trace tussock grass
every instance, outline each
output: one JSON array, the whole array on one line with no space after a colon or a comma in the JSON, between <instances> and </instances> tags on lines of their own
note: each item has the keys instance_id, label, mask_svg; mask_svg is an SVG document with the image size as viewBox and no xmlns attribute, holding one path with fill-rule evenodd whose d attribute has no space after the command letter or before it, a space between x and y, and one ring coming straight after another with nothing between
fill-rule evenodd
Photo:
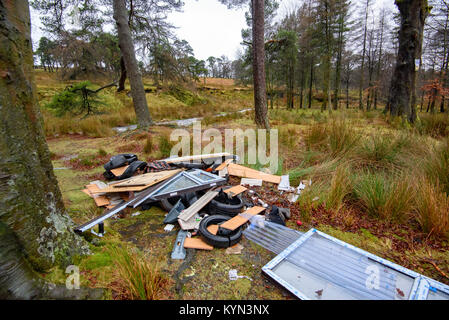
<instances>
[{"instance_id":1,"label":"tussock grass","mask_svg":"<svg viewBox=\"0 0 449 320\"><path fill-rule=\"evenodd\" d=\"M341 120L335 120L328 124L329 142L329 148L332 157L340 156L345 155L353 150L356 146L360 139L360 135L347 121Z\"/></svg>"},{"instance_id":2,"label":"tussock grass","mask_svg":"<svg viewBox=\"0 0 449 320\"><path fill-rule=\"evenodd\" d=\"M347 165L343 164L338 166L332 177L331 184L327 197L326 202L326 208L331 209L338 211L342 208L344 202L344 198L351 193L351 186L350 171Z\"/></svg>"},{"instance_id":3,"label":"tussock grass","mask_svg":"<svg viewBox=\"0 0 449 320\"><path fill-rule=\"evenodd\" d=\"M427 234L442 237L449 237L449 198L446 192L442 192L438 184L436 185L425 179L421 179L419 185L415 205L415 210L418 221L423 231Z\"/></svg>"},{"instance_id":4,"label":"tussock grass","mask_svg":"<svg viewBox=\"0 0 449 320\"><path fill-rule=\"evenodd\" d=\"M400 176L388 177L384 174L380 173L367 172L355 179L353 190L353 195L355 199L365 210L368 214L374 217L394 221L403 222L413 209L413 202L415 195L414 185L409 177L404 175Z\"/></svg>"},{"instance_id":5,"label":"tussock grass","mask_svg":"<svg viewBox=\"0 0 449 320\"><path fill-rule=\"evenodd\" d=\"M167 283L167 279L161 272L157 263L149 262L145 256L139 252L133 251L128 248L114 247L109 249L113 260L115 262L117 279L113 286L113 290L119 293L124 299L139 300L154 300L161 299L164 287Z\"/></svg>"},{"instance_id":6,"label":"tussock grass","mask_svg":"<svg viewBox=\"0 0 449 320\"><path fill-rule=\"evenodd\" d=\"M426 175L431 182L440 186L443 191L449 194L449 138L447 138L438 146L434 146L431 150L427 156L424 161L424 170Z\"/></svg>"},{"instance_id":7,"label":"tussock grass","mask_svg":"<svg viewBox=\"0 0 449 320\"><path fill-rule=\"evenodd\" d=\"M431 136L435 138L443 137L447 137L449 134L449 116L446 114L437 113L439 114L420 114L418 123L416 127L419 133Z\"/></svg>"}]
</instances>

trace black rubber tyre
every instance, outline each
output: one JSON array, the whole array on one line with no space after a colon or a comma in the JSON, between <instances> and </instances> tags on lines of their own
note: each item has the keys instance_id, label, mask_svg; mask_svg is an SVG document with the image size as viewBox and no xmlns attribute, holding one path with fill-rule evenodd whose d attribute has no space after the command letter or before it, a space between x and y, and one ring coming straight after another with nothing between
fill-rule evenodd
<instances>
[{"instance_id":1,"label":"black rubber tyre","mask_svg":"<svg viewBox=\"0 0 449 320\"><path fill-rule=\"evenodd\" d=\"M176 205L177 201L181 198L179 197L173 197L171 198L163 199L159 202L162 209L166 211L166 212L170 212L174 205Z\"/></svg>"},{"instance_id":2,"label":"black rubber tyre","mask_svg":"<svg viewBox=\"0 0 449 320\"><path fill-rule=\"evenodd\" d=\"M230 203L224 203L222 199L221 200L219 195L212 200L208 205L208 210L211 215L224 215L228 216L233 217L241 213L244 206L244 203L240 195L234 197L230 199ZM221 190L225 190L231 187L225 187Z\"/></svg>"},{"instance_id":3,"label":"black rubber tyre","mask_svg":"<svg viewBox=\"0 0 449 320\"><path fill-rule=\"evenodd\" d=\"M201 220L199 228L199 232L207 243L215 247L222 248L227 248L236 244L241 240L242 236L242 228L240 227L233 231L228 231L226 236L217 234L217 236L211 233L207 230L207 226L216 224L219 225L224 222L232 218L228 216L216 215L212 215L214 216L209 216Z\"/></svg>"},{"instance_id":4,"label":"black rubber tyre","mask_svg":"<svg viewBox=\"0 0 449 320\"><path fill-rule=\"evenodd\" d=\"M197 193L189 193L181 196L177 196L160 200L160 204L161 208L168 212L175 206L178 201L181 197L183 201L182 201L186 208L194 203L198 198L196 194Z\"/></svg>"}]
</instances>

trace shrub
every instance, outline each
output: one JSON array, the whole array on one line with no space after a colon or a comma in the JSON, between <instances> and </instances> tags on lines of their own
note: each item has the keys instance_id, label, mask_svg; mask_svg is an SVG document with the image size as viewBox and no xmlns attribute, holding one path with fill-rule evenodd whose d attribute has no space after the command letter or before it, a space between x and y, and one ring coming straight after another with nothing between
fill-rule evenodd
<instances>
[{"instance_id":1,"label":"shrub","mask_svg":"<svg viewBox=\"0 0 449 320\"><path fill-rule=\"evenodd\" d=\"M111 255L113 258L118 278L113 290L120 293L125 299L140 300L154 300L162 298L162 291L167 282L167 280L162 274L159 269L158 264L150 263L143 254L131 250L131 249L115 247L111 249Z\"/></svg>"},{"instance_id":2,"label":"shrub","mask_svg":"<svg viewBox=\"0 0 449 320\"><path fill-rule=\"evenodd\" d=\"M449 233L449 198L447 194L440 191L439 185L435 185L428 181L423 179L419 184L418 192L415 203L415 211L417 215L417 220L425 233L437 236L447 237Z\"/></svg>"},{"instance_id":3,"label":"shrub","mask_svg":"<svg viewBox=\"0 0 449 320\"><path fill-rule=\"evenodd\" d=\"M87 114L86 115L97 113L98 106L105 104L98 97L97 92L87 88L92 85L89 81L84 81L68 87L61 92L55 95L50 102L45 106L54 111L57 116L62 116L68 113L75 115Z\"/></svg>"}]
</instances>

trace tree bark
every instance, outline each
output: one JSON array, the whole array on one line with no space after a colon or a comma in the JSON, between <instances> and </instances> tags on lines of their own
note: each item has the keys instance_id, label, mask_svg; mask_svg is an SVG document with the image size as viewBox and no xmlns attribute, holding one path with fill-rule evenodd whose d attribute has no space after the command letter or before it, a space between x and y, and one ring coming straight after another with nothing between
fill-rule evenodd
<instances>
[{"instance_id":1,"label":"tree bark","mask_svg":"<svg viewBox=\"0 0 449 320\"><path fill-rule=\"evenodd\" d=\"M255 121L258 127L269 129L269 124L267 110L266 96L265 65L264 20L264 0L252 0L252 22L253 44L253 72L254 92L255 114Z\"/></svg>"},{"instance_id":2,"label":"tree bark","mask_svg":"<svg viewBox=\"0 0 449 320\"><path fill-rule=\"evenodd\" d=\"M127 78L127 74L124 60L122 55L120 60L121 74L120 73L119 83L118 87L117 92L121 92L121 91L125 90L125 83Z\"/></svg>"},{"instance_id":3,"label":"tree bark","mask_svg":"<svg viewBox=\"0 0 449 320\"><path fill-rule=\"evenodd\" d=\"M364 79L364 72L365 62L366 48L367 28L368 19L369 13L369 8L370 0L366 0L365 13L365 18L364 33L363 40L362 59L360 75L361 76L359 88L359 109L362 110L364 109L363 100Z\"/></svg>"},{"instance_id":4,"label":"tree bark","mask_svg":"<svg viewBox=\"0 0 449 320\"><path fill-rule=\"evenodd\" d=\"M8 1L0 0L0 199L0 221L13 232L27 260L34 269L45 271L56 264L67 265L71 263L71 256L81 255L89 252L86 242L73 232L73 222L66 212L52 165L42 126L42 118L35 94L33 67L33 54L31 46L29 9L27 0ZM0 283L3 278L0 273Z\"/></svg>"},{"instance_id":5,"label":"tree bark","mask_svg":"<svg viewBox=\"0 0 449 320\"><path fill-rule=\"evenodd\" d=\"M119 39L119 45L124 61L128 78L131 86L131 93L139 127L145 128L151 125L152 121L148 107L142 79L138 69L137 60L135 55L135 51L130 29L128 23L128 18L125 0L114 0L113 2L114 20L116 21Z\"/></svg>"},{"instance_id":6,"label":"tree bark","mask_svg":"<svg viewBox=\"0 0 449 320\"><path fill-rule=\"evenodd\" d=\"M401 22L399 34L399 46L396 64L390 88L388 104L386 108L392 116L402 116L412 123L416 120L416 83L417 73L415 65L415 61L421 58L424 23L429 11L427 0L396 0L395 3L400 12L401 18Z\"/></svg>"}]
</instances>

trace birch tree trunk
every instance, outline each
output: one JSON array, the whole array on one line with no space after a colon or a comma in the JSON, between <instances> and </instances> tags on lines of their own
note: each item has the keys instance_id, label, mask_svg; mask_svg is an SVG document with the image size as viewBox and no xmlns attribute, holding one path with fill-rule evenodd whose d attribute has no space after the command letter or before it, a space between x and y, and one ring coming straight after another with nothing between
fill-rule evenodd
<instances>
[{"instance_id":1,"label":"birch tree trunk","mask_svg":"<svg viewBox=\"0 0 449 320\"><path fill-rule=\"evenodd\" d=\"M131 93L139 127L145 128L151 125L152 121L148 107L145 93L142 78L139 72L133 43L130 29L128 23L128 17L125 0L113 0L113 9L114 13L113 17L116 22L117 26L119 41L119 45L126 68L126 73L130 82L131 89Z\"/></svg>"}]
</instances>

